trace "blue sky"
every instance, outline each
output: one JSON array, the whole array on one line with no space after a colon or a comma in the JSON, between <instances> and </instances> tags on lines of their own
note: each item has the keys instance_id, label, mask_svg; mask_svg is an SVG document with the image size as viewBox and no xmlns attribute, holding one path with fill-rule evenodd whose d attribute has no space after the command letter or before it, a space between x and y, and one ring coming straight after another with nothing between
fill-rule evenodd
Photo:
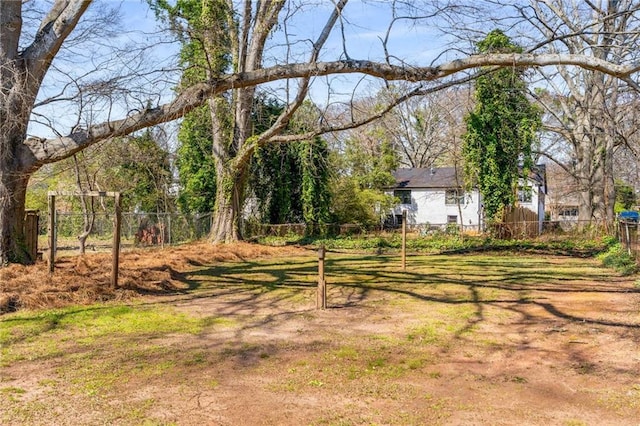
<instances>
[{"instance_id":1,"label":"blue sky","mask_svg":"<svg viewBox=\"0 0 640 426\"><path fill-rule=\"evenodd\" d=\"M383 59L381 40L384 36L391 17L390 2L364 2L360 0L350 0L344 12L345 18L345 33L347 41L347 49L350 56L359 59ZM401 59L417 63L428 63L439 54L446 39L434 29L426 25L411 25L406 21L398 21L394 26L390 41L390 50ZM316 1L316 5L298 13L298 17L288 29L297 38L315 38L324 25L332 9L332 2L328 0ZM124 0L120 2L123 14L125 28L146 32L151 32L158 27L154 17L145 0ZM338 26L333 32L325 50L324 59L329 60L335 59L342 51L342 42Z\"/></svg>"},{"instance_id":2,"label":"blue sky","mask_svg":"<svg viewBox=\"0 0 640 426\"><path fill-rule=\"evenodd\" d=\"M344 30L347 54L354 59L383 60L382 40L392 16L389 2L375 2L359 0L351 0L344 11ZM145 0L101 0L107 6L120 7L122 30L118 38L123 42L143 44L148 42L149 46L144 52L145 58L156 66L166 67L172 64L178 49L178 44L154 45L153 41L157 35L159 25ZM428 65L442 52L446 38L427 25L408 25L406 21L399 21L394 25L389 44L390 52L399 60L413 64ZM292 61L305 61L308 57L308 40L314 40L322 29L332 9L332 2L328 0L312 0L316 5L297 12L287 29L290 38L297 41L291 51L295 55L296 47L300 47L298 56ZM322 103L327 101L327 82L331 80L333 90L339 93L350 94L355 86L366 89L367 85L359 81L362 76L340 76L333 79L317 79L311 92L314 101ZM60 115L60 103L40 110L44 116L57 118L56 129L65 135L75 123L76 118L72 112L73 108L69 106L68 115ZM328 61L344 58L342 37L339 24L334 28L320 59ZM273 47L265 54L265 65L285 61L284 33L281 31L269 41ZM30 134L49 137L54 136L50 130L38 125L31 125ZM121 118L136 105L127 105L115 110L111 118ZM41 93L55 93L57 89L50 78ZM76 72L92 65L79 63L65 64ZM173 95L172 90L165 89L161 102L167 102ZM101 120L96 111L92 120L96 122ZM165 82L167 88L171 87L171 82ZM268 87L272 90L277 84L273 84Z\"/></svg>"}]
</instances>

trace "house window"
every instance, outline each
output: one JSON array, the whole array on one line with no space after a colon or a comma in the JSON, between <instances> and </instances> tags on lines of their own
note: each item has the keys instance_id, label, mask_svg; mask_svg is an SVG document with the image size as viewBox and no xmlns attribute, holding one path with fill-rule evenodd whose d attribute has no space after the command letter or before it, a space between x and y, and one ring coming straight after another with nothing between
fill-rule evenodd
<instances>
[{"instance_id":1,"label":"house window","mask_svg":"<svg viewBox=\"0 0 640 426\"><path fill-rule=\"evenodd\" d=\"M410 204L412 203L411 198L411 190L394 190L394 197L398 198L400 200L400 204Z\"/></svg>"},{"instance_id":2,"label":"house window","mask_svg":"<svg viewBox=\"0 0 640 426\"><path fill-rule=\"evenodd\" d=\"M566 217L577 217L578 215L578 208L565 208L559 212L559 216Z\"/></svg>"},{"instance_id":3,"label":"house window","mask_svg":"<svg viewBox=\"0 0 640 426\"><path fill-rule=\"evenodd\" d=\"M449 225L453 224L457 224L458 223L457 216L455 215L448 215L447 218L447 224Z\"/></svg>"},{"instance_id":4,"label":"house window","mask_svg":"<svg viewBox=\"0 0 640 426\"><path fill-rule=\"evenodd\" d=\"M446 190L445 197L445 205L456 205L465 203L465 195L464 191L456 189L450 189Z\"/></svg>"},{"instance_id":5,"label":"house window","mask_svg":"<svg viewBox=\"0 0 640 426\"><path fill-rule=\"evenodd\" d=\"M521 203L531 203L532 201L532 187L528 186L524 186L526 187L519 187L518 190L518 202Z\"/></svg>"}]
</instances>

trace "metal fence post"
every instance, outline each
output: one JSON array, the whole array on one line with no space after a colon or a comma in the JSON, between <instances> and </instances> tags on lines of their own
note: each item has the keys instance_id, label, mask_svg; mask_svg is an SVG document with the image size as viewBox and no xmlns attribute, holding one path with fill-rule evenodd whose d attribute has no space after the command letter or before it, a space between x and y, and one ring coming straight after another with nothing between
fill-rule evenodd
<instances>
[{"instance_id":1,"label":"metal fence post","mask_svg":"<svg viewBox=\"0 0 640 426\"><path fill-rule=\"evenodd\" d=\"M318 281L317 294L316 309L326 309L326 285L324 273L325 267L325 247L321 246L318 252Z\"/></svg>"}]
</instances>

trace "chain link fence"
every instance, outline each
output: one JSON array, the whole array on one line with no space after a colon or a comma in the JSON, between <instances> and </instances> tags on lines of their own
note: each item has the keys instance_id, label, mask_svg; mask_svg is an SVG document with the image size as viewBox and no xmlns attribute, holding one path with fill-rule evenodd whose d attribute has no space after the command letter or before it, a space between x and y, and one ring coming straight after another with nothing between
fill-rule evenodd
<instances>
[{"instance_id":1,"label":"chain link fence","mask_svg":"<svg viewBox=\"0 0 640 426\"><path fill-rule=\"evenodd\" d=\"M482 230L476 225L462 225L455 223L429 223L407 224L407 232L426 237L431 235L464 233L470 235L475 235L485 233L495 235L505 239L534 238L544 236L578 236L584 238L596 238L613 234L613 229L603 221L588 221L580 222L576 220L568 221L545 221L541 223L537 221L503 222L487 230ZM275 224L254 224L243 227L245 236L254 238L269 237L302 236L307 235L307 226L303 223ZM357 235L371 233L387 232L391 233L400 232L401 224L394 225L366 226L355 224L323 224L322 229L327 236Z\"/></svg>"},{"instance_id":2,"label":"chain link fence","mask_svg":"<svg viewBox=\"0 0 640 426\"><path fill-rule=\"evenodd\" d=\"M212 214L187 215L176 213L122 213L121 248L162 247L166 245L174 245L207 238L211 230ZM541 226L537 221L532 223L502 224L509 232L508 238L560 237L589 239L610 235L616 232L619 239L630 252L636 255L639 251L637 222L618 222L615 230L603 223L571 221L545 221ZM78 236L83 233L85 218L82 214L58 213L56 217L57 243L57 253L62 254L74 254L79 252L80 246ZM86 243L86 251L107 251L112 248L114 213L98 212L95 216L94 222ZM282 224L274 225L245 222L242 227L244 237L253 239L272 236L278 237L307 235L307 227L304 223ZM462 226L448 223L408 224L407 231L422 237L435 236L441 234L482 234L477 226ZM355 224L324 224L321 230L326 236L337 236L388 233L399 233L401 228L384 226L368 227ZM39 219L38 246L40 252L47 251L49 247L47 223L46 216ZM521 228L528 232L518 232ZM529 232L533 228L535 232Z\"/></svg>"},{"instance_id":3,"label":"chain link fence","mask_svg":"<svg viewBox=\"0 0 640 426\"><path fill-rule=\"evenodd\" d=\"M638 259L640 254L640 247L638 235L638 221L632 220L622 220L622 219L617 222L617 227L616 231L618 239L629 255L631 255Z\"/></svg>"},{"instance_id":4,"label":"chain link fence","mask_svg":"<svg viewBox=\"0 0 640 426\"><path fill-rule=\"evenodd\" d=\"M122 213L121 220L121 248L158 247L179 244L206 238L210 232L212 215L208 214L187 215L176 213ZM56 217L57 245L56 249L59 254L79 252L80 248L79 236L85 231L85 216L81 214L57 213ZM112 246L115 215L111 213L97 212L93 218L93 224L86 242L86 251L105 251L110 250ZM49 248L47 220L41 218L39 222L39 251L45 251Z\"/></svg>"}]
</instances>

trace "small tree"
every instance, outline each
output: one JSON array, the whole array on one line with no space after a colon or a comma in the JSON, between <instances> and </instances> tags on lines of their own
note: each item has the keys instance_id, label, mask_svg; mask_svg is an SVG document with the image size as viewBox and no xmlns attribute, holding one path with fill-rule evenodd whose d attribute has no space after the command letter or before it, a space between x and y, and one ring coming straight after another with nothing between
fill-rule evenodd
<instances>
[{"instance_id":1,"label":"small tree","mask_svg":"<svg viewBox=\"0 0 640 426\"><path fill-rule=\"evenodd\" d=\"M637 202L635 193L634 188L623 181L619 180L616 180L615 185L616 200L615 201L615 211L618 212L634 208Z\"/></svg>"},{"instance_id":2,"label":"small tree","mask_svg":"<svg viewBox=\"0 0 640 426\"><path fill-rule=\"evenodd\" d=\"M464 137L463 155L465 162L465 172L469 186L477 186L483 198L485 219L492 222L499 221L505 206L514 205L520 178L525 177L533 164L532 147L536 140L537 132L541 125L540 112L526 97L527 86L524 80L524 69L516 67L492 70L488 68L477 80L475 86L476 107L466 118L467 131ZM479 52L484 54L499 53L521 53L521 48L515 44L500 30L494 30L477 44Z\"/></svg>"},{"instance_id":3,"label":"small tree","mask_svg":"<svg viewBox=\"0 0 640 426\"><path fill-rule=\"evenodd\" d=\"M392 186L396 182L391 172L398 167L398 156L390 141L386 139L380 129L374 128L358 132L351 132L349 136L344 142L343 151L335 153L334 162L337 173L333 176L332 189L332 212L336 220L340 223L357 223L368 227L380 225L383 219L397 201L393 196L385 194L384 190Z\"/></svg>"}]
</instances>

